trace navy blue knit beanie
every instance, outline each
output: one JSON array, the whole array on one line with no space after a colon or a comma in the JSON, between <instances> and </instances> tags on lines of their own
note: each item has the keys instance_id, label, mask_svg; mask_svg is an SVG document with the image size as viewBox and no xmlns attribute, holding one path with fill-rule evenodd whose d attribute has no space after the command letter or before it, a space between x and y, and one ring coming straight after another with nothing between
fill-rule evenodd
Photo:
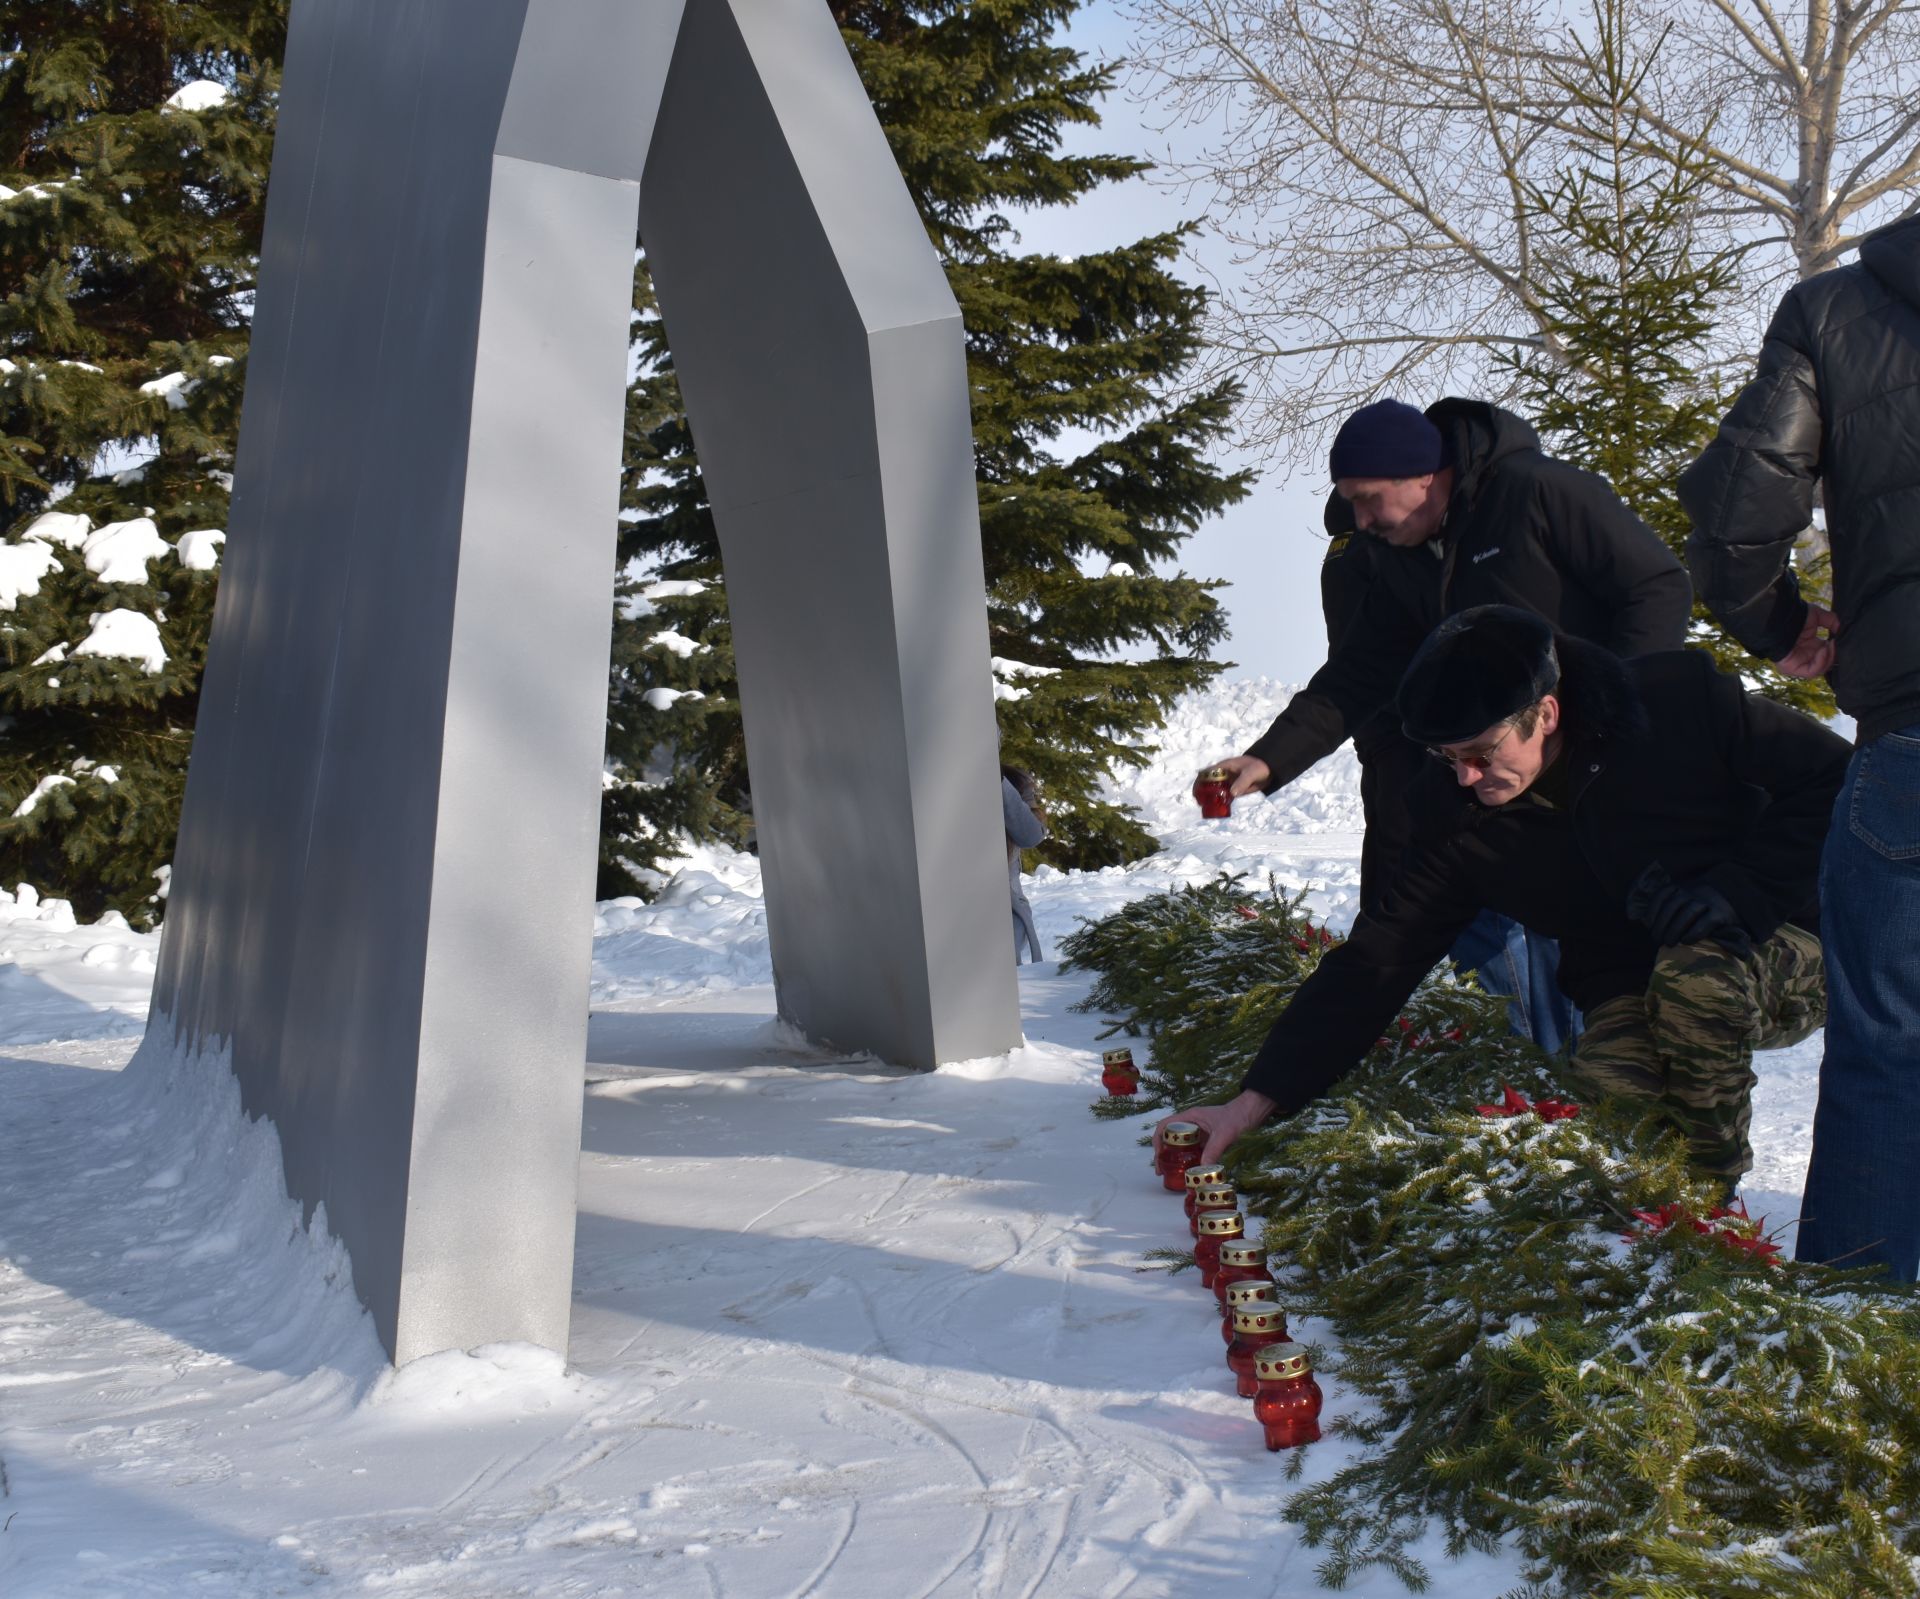
<instances>
[{"instance_id":1,"label":"navy blue knit beanie","mask_svg":"<svg viewBox=\"0 0 1920 1599\"><path fill-rule=\"evenodd\" d=\"M1442 433L1421 411L1401 401L1386 399L1369 404L1350 415L1337 432L1330 451L1331 478L1398 479L1421 477L1438 471L1444 463L1445 449Z\"/></svg>"}]
</instances>

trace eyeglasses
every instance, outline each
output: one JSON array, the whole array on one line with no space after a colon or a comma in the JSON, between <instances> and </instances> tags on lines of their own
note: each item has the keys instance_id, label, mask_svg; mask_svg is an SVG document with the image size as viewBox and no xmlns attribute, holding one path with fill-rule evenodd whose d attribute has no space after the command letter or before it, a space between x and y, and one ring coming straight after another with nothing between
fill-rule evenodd
<instances>
[{"instance_id":1,"label":"eyeglasses","mask_svg":"<svg viewBox=\"0 0 1920 1599\"><path fill-rule=\"evenodd\" d=\"M1516 730L1517 722L1510 722L1505 733L1485 750L1467 754L1453 754L1442 748L1427 746L1427 754L1453 768L1464 767L1479 772L1485 772L1490 766L1493 756Z\"/></svg>"}]
</instances>

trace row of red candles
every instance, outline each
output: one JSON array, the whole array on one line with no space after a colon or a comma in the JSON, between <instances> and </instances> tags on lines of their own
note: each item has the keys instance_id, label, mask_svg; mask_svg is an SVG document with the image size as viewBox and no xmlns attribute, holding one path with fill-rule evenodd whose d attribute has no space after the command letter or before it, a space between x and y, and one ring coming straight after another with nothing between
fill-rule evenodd
<instances>
[{"instance_id":1,"label":"row of red candles","mask_svg":"<svg viewBox=\"0 0 1920 1599\"><path fill-rule=\"evenodd\" d=\"M1214 1293L1221 1311L1227 1363L1241 1397L1251 1399L1270 1451L1317 1442L1323 1398L1304 1348L1291 1340L1263 1248L1247 1239L1237 1197L1222 1166L1201 1164L1204 1133L1196 1124L1176 1121L1165 1126L1153 1167L1167 1192L1182 1193L1202 1286ZM1139 1082L1129 1049L1107 1051L1103 1061L1103 1084L1109 1093L1132 1093Z\"/></svg>"}]
</instances>

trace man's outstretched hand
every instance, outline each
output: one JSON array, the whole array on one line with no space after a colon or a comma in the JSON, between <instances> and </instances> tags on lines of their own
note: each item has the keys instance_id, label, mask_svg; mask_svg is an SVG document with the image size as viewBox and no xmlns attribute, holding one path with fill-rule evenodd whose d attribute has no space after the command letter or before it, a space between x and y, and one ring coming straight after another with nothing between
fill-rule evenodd
<instances>
[{"instance_id":1,"label":"man's outstretched hand","mask_svg":"<svg viewBox=\"0 0 1920 1599\"><path fill-rule=\"evenodd\" d=\"M1219 768L1228 772L1231 784L1230 793L1233 798L1261 790L1271 778L1271 770L1265 760L1249 755L1237 755L1213 763L1195 778L1197 782L1206 770Z\"/></svg>"},{"instance_id":2,"label":"man's outstretched hand","mask_svg":"<svg viewBox=\"0 0 1920 1599\"><path fill-rule=\"evenodd\" d=\"M1793 647L1775 663L1784 675L1800 679L1811 679L1828 675L1833 668L1840 625L1836 613L1809 602L1807 618ZM1829 635L1824 638L1819 636L1822 629Z\"/></svg>"},{"instance_id":3,"label":"man's outstretched hand","mask_svg":"<svg viewBox=\"0 0 1920 1599\"><path fill-rule=\"evenodd\" d=\"M1182 1120L1194 1123L1205 1129L1207 1136L1201 1159L1203 1164L1214 1163L1246 1131L1264 1121L1275 1109L1275 1101L1249 1089L1223 1105L1200 1105L1181 1110L1163 1119L1154 1130L1154 1147L1157 1158L1161 1143L1161 1132L1168 1121Z\"/></svg>"}]
</instances>

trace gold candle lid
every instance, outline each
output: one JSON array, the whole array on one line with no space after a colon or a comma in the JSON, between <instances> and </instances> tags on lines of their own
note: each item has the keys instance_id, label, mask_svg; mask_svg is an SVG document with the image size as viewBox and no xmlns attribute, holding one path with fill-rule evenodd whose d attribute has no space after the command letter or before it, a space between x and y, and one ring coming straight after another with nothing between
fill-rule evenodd
<instances>
[{"instance_id":1,"label":"gold candle lid","mask_svg":"<svg viewBox=\"0 0 1920 1599\"><path fill-rule=\"evenodd\" d=\"M1229 1284L1225 1291L1226 1308L1231 1312L1251 1303L1277 1303L1275 1284L1264 1280L1252 1280Z\"/></svg>"},{"instance_id":2,"label":"gold candle lid","mask_svg":"<svg viewBox=\"0 0 1920 1599\"><path fill-rule=\"evenodd\" d=\"M1232 1313L1235 1333L1276 1333L1285 1331L1285 1314L1278 1305L1270 1302L1252 1301L1236 1307Z\"/></svg>"},{"instance_id":3,"label":"gold candle lid","mask_svg":"<svg viewBox=\"0 0 1920 1599\"><path fill-rule=\"evenodd\" d=\"M1269 1346L1255 1353L1255 1375L1257 1380L1278 1380L1305 1376L1311 1373L1310 1353L1301 1345L1290 1340Z\"/></svg>"},{"instance_id":4,"label":"gold candle lid","mask_svg":"<svg viewBox=\"0 0 1920 1599\"><path fill-rule=\"evenodd\" d=\"M1187 1188L1191 1190L1229 1186L1224 1165L1215 1164L1197 1165L1188 1169L1184 1179Z\"/></svg>"},{"instance_id":5,"label":"gold candle lid","mask_svg":"<svg viewBox=\"0 0 1920 1599\"><path fill-rule=\"evenodd\" d=\"M1210 783L1231 781L1231 774L1228 768L1222 765L1206 768L1201 775L1201 781Z\"/></svg>"},{"instance_id":6,"label":"gold candle lid","mask_svg":"<svg viewBox=\"0 0 1920 1599\"><path fill-rule=\"evenodd\" d=\"M1105 1050L1102 1057L1103 1067L1108 1068L1133 1065L1132 1053L1130 1047Z\"/></svg>"},{"instance_id":7,"label":"gold candle lid","mask_svg":"<svg viewBox=\"0 0 1920 1599\"><path fill-rule=\"evenodd\" d=\"M1263 1245L1246 1239L1222 1245L1220 1253L1221 1265L1246 1266L1265 1266L1268 1253Z\"/></svg>"},{"instance_id":8,"label":"gold candle lid","mask_svg":"<svg viewBox=\"0 0 1920 1599\"><path fill-rule=\"evenodd\" d=\"M1243 1235L1244 1221L1238 1210L1217 1210L1197 1213L1197 1227L1199 1236L1236 1237Z\"/></svg>"},{"instance_id":9,"label":"gold candle lid","mask_svg":"<svg viewBox=\"0 0 1920 1599\"><path fill-rule=\"evenodd\" d=\"M1237 1193L1230 1185L1207 1185L1194 1188L1195 1210L1237 1208Z\"/></svg>"},{"instance_id":10,"label":"gold candle lid","mask_svg":"<svg viewBox=\"0 0 1920 1599\"><path fill-rule=\"evenodd\" d=\"M1161 1131L1162 1146L1189 1147L1201 1144L1204 1138L1204 1130L1197 1124L1184 1121L1173 1121L1164 1125Z\"/></svg>"}]
</instances>

